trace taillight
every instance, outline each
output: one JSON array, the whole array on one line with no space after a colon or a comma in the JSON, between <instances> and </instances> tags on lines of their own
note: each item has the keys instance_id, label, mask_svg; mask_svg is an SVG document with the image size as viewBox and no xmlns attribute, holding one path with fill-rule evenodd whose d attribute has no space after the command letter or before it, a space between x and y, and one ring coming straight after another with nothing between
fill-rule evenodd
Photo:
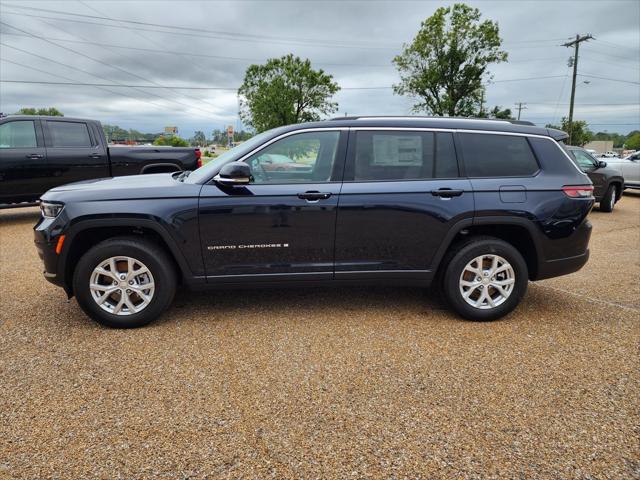
<instances>
[{"instance_id":1,"label":"taillight","mask_svg":"<svg viewBox=\"0 0 640 480\"><path fill-rule=\"evenodd\" d=\"M589 198L593 196L593 190L594 190L593 186L565 186L561 188L565 194L569 197L574 198Z\"/></svg>"},{"instance_id":2,"label":"taillight","mask_svg":"<svg viewBox=\"0 0 640 480\"><path fill-rule=\"evenodd\" d=\"M197 166L198 168L202 167L202 160L201 158L202 154L199 148L196 148L195 151L196 156L197 160Z\"/></svg>"}]
</instances>

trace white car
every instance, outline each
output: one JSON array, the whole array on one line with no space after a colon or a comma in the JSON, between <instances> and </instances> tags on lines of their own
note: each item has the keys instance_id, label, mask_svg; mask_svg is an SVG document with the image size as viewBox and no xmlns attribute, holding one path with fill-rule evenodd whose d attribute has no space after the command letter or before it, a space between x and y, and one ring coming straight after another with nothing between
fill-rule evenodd
<instances>
[{"instance_id":1,"label":"white car","mask_svg":"<svg viewBox=\"0 0 640 480\"><path fill-rule=\"evenodd\" d=\"M612 151L606 151L602 156L602 157L607 158L619 158L619 156L616 152Z\"/></svg>"},{"instance_id":2,"label":"white car","mask_svg":"<svg viewBox=\"0 0 640 480\"><path fill-rule=\"evenodd\" d=\"M633 153L624 158L607 158L607 164L621 171L624 178L626 188L640 189L640 151Z\"/></svg>"}]
</instances>

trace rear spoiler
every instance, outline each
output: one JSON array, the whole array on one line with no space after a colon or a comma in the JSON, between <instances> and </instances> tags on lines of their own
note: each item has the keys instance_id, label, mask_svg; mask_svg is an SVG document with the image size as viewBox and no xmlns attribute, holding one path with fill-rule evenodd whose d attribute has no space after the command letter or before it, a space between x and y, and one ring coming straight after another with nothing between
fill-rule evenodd
<instances>
[{"instance_id":1,"label":"rear spoiler","mask_svg":"<svg viewBox=\"0 0 640 480\"><path fill-rule=\"evenodd\" d=\"M559 142L559 141L563 141L569 138L569 134L565 132L557 129L547 128L547 131L550 137Z\"/></svg>"}]
</instances>

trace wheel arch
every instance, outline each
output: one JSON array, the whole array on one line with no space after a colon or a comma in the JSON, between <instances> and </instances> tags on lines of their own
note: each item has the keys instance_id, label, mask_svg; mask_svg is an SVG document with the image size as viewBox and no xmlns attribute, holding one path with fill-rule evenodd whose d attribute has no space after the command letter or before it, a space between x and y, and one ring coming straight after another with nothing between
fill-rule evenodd
<instances>
[{"instance_id":1,"label":"wheel arch","mask_svg":"<svg viewBox=\"0 0 640 480\"><path fill-rule=\"evenodd\" d=\"M151 163L146 165L142 168L140 172L141 174L162 173L167 173L172 172L183 171L182 167L176 163L166 162L161 163Z\"/></svg>"},{"instance_id":2,"label":"wheel arch","mask_svg":"<svg viewBox=\"0 0 640 480\"><path fill-rule=\"evenodd\" d=\"M523 218L506 216L491 216L487 217L477 217L472 220L468 219L460 221L453 226L445 238L434 258L433 266L439 278L442 274L446 254L460 242L464 241L472 236L491 236L505 241L518 250L523 257L528 269L529 279L536 279L538 272L539 266L543 259L542 248L537 237L539 235L534 224L529 220Z\"/></svg>"},{"instance_id":3,"label":"wheel arch","mask_svg":"<svg viewBox=\"0 0 640 480\"><path fill-rule=\"evenodd\" d=\"M139 236L155 243L162 247L173 261L179 283L194 277L184 257L171 237L158 223L148 219L137 218L117 219L110 218L85 220L74 225L66 232L65 247L61 253L58 265L59 273L63 279L63 286L69 297L73 296L72 278L79 259L93 246L103 240L119 236Z\"/></svg>"}]
</instances>

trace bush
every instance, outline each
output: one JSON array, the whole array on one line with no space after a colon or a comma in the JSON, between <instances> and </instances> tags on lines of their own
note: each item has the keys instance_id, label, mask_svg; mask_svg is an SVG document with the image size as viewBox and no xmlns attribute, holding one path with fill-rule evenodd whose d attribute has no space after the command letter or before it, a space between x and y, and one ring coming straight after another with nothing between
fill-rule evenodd
<instances>
[{"instance_id":1,"label":"bush","mask_svg":"<svg viewBox=\"0 0 640 480\"><path fill-rule=\"evenodd\" d=\"M164 136L159 136L153 143L154 145L163 146L184 147L189 146L187 141L177 136L170 136L168 137Z\"/></svg>"}]
</instances>

